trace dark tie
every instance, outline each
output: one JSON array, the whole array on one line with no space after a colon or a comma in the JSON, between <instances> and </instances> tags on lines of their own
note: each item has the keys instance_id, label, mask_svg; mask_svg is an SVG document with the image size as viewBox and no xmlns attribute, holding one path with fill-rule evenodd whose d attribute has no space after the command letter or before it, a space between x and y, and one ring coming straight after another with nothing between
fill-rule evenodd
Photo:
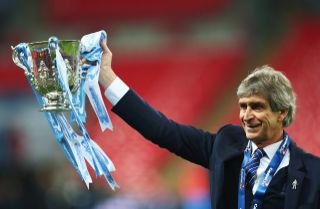
<instances>
[{"instance_id":1,"label":"dark tie","mask_svg":"<svg viewBox=\"0 0 320 209\"><path fill-rule=\"evenodd\" d=\"M256 173L260 163L260 159L264 156L266 155L266 154L262 148L257 148L259 149L256 149L253 155L246 165L245 164L246 180L246 184L249 184L250 187L253 188L256 177Z\"/></svg>"}]
</instances>

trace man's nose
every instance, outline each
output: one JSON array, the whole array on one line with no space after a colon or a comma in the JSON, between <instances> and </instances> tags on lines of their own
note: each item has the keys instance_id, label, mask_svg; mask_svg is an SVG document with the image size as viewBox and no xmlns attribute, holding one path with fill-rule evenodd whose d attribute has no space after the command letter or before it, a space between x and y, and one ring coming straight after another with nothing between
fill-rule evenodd
<instances>
[{"instance_id":1,"label":"man's nose","mask_svg":"<svg viewBox=\"0 0 320 209\"><path fill-rule=\"evenodd\" d=\"M246 121L251 120L253 117L253 113L251 108L246 108L246 110L245 110L243 119Z\"/></svg>"}]
</instances>

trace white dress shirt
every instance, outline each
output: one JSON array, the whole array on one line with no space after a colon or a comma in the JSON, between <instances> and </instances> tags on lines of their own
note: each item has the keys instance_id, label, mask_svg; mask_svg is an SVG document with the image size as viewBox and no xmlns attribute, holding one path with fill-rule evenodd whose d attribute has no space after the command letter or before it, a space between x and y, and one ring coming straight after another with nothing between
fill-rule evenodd
<instances>
[{"instance_id":1,"label":"white dress shirt","mask_svg":"<svg viewBox=\"0 0 320 209\"><path fill-rule=\"evenodd\" d=\"M267 168L271 160L275 154L278 148L283 140L282 140L275 143L269 145L263 148L267 155L261 158L260 160L260 164L257 170L257 177L254 185L252 191L253 195L256 192L259 184L260 179L263 177L263 174ZM288 149L285 155L276 172L277 173L280 169L289 165L290 153L289 149ZM254 143L252 143L252 154L258 148L256 144Z\"/></svg>"},{"instance_id":2,"label":"white dress shirt","mask_svg":"<svg viewBox=\"0 0 320 209\"><path fill-rule=\"evenodd\" d=\"M119 77L116 77L116 78L109 86L105 91L105 95L109 101L110 101L113 106L117 104L120 99L128 92L129 88Z\"/></svg>"}]
</instances>

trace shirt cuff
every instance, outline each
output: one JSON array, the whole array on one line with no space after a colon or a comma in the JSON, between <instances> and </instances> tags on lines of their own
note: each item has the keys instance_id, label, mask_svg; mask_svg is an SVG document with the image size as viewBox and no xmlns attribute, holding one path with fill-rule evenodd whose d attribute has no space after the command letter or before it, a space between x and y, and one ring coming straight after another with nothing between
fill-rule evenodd
<instances>
[{"instance_id":1,"label":"shirt cuff","mask_svg":"<svg viewBox=\"0 0 320 209\"><path fill-rule=\"evenodd\" d=\"M116 77L116 78L109 86L105 91L104 93L106 97L111 103L113 106L117 104L124 95L129 91L129 87L118 77Z\"/></svg>"}]
</instances>

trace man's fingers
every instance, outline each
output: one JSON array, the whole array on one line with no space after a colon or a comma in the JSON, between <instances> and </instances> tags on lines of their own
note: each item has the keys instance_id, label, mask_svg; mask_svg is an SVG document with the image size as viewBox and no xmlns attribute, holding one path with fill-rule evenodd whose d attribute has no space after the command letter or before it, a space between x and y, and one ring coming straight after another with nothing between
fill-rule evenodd
<instances>
[{"instance_id":1,"label":"man's fingers","mask_svg":"<svg viewBox=\"0 0 320 209\"><path fill-rule=\"evenodd\" d=\"M105 39L100 42L100 43L102 50L103 48L103 53L110 54L111 54L111 52L107 46L106 40Z\"/></svg>"}]
</instances>

